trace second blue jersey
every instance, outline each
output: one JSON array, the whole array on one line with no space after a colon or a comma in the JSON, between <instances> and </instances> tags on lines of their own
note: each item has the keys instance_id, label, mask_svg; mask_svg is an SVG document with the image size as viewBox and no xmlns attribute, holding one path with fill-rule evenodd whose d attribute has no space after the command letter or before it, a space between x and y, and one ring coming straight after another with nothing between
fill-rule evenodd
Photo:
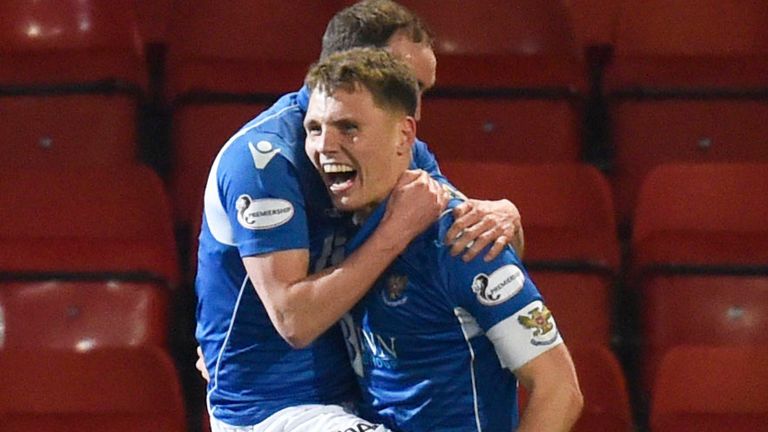
<instances>
[{"instance_id":1,"label":"second blue jersey","mask_svg":"<svg viewBox=\"0 0 768 432\"><path fill-rule=\"evenodd\" d=\"M370 420L380 422L397 431L512 431L518 426L517 381L512 371L562 342L555 324L538 291L511 248L491 262L484 262L481 257L465 264L459 257L452 257L443 239L453 220L449 211L442 218L408 247L344 321L344 332L358 379L363 389L362 415ZM353 250L375 229L384 210L382 205L365 223L348 247Z\"/></svg>"}]
</instances>

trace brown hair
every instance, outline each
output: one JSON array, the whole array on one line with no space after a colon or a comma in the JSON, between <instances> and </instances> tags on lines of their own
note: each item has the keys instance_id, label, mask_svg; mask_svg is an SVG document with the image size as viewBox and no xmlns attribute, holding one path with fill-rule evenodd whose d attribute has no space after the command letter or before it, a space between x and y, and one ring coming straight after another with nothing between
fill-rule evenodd
<instances>
[{"instance_id":1,"label":"brown hair","mask_svg":"<svg viewBox=\"0 0 768 432\"><path fill-rule=\"evenodd\" d=\"M338 89L349 91L355 91L362 87L370 91L377 106L391 110L397 110L411 116L415 114L418 102L419 91L417 81L409 67L404 63L385 50L372 48L357 48L331 54L313 65L306 76L305 82L311 91L320 90L332 95Z\"/></svg>"},{"instance_id":2,"label":"brown hair","mask_svg":"<svg viewBox=\"0 0 768 432\"><path fill-rule=\"evenodd\" d=\"M360 47L374 47L381 48L386 47L389 41L396 32L403 31L412 42L432 45L433 37L431 33L419 17L403 6L391 0L363 0L338 12L330 21L323 37L321 59L333 53Z\"/></svg>"}]
</instances>

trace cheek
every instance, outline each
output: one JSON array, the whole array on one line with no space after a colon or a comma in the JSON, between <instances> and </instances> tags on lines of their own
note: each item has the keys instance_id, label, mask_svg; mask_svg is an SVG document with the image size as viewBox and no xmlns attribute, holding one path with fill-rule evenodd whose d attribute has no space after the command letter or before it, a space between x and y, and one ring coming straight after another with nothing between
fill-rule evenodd
<instances>
[{"instance_id":1,"label":"cheek","mask_svg":"<svg viewBox=\"0 0 768 432\"><path fill-rule=\"evenodd\" d=\"M309 138L307 138L305 142L305 152L308 157L313 163L313 164L316 163L317 157L318 157L318 153L317 148L313 139Z\"/></svg>"}]
</instances>

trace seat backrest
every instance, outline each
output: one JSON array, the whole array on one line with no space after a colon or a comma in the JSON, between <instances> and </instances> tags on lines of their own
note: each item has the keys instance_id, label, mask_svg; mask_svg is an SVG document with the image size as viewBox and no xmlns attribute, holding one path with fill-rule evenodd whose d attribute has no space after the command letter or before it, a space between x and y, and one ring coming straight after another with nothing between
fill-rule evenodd
<instances>
[{"instance_id":1,"label":"seat backrest","mask_svg":"<svg viewBox=\"0 0 768 432\"><path fill-rule=\"evenodd\" d=\"M193 59L205 58L210 59L250 61L262 59L277 61L286 59L313 62L319 57L322 37L326 26L336 9L336 2L304 0L286 2L278 0L237 0L225 2L204 2L189 0L175 0L173 4L173 15L171 19L169 49L173 50L171 54L174 58Z\"/></svg>"},{"instance_id":2,"label":"seat backrest","mask_svg":"<svg viewBox=\"0 0 768 432\"><path fill-rule=\"evenodd\" d=\"M441 168L446 175L463 192L471 198L492 199L507 198L517 205L521 213L526 237L526 255L528 260L571 260L591 262L610 269L617 269L619 260L618 244L612 200L607 181L597 169L585 164L517 164L489 162L447 161L441 163Z\"/></svg>"},{"instance_id":3,"label":"seat backrest","mask_svg":"<svg viewBox=\"0 0 768 432\"><path fill-rule=\"evenodd\" d=\"M135 83L144 83L143 52L133 1L119 0L111 2L68 0L62 1L42 1L8 0L0 3L0 16L4 17L0 30L0 84L16 84L67 82L113 78L127 79Z\"/></svg>"},{"instance_id":4,"label":"seat backrest","mask_svg":"<svg viewBox=\"0 0 768 432\"><path fill-rule=\"evenodd\" d=\"M577 39L582 48L587 48L597 46L605 46L613 44L613 39L621 10L625 0L566 0L565 3L568 8L569 14L573 23L574 31Z\"/></svg>"},{"instance_id":5,"label":"seat backrest","mask_svg":"<svg viewBox=\"0 0 768 432\"><path fill-rule=\"evenodd\" d=\"M605 85L608 90L626 91L640 86L658 89L706 89L711 87L740 88L763 88L766 84L764 78L768 64L768 29L764 24L768 18L768 4L760 0L744 0L725 2L714 0L707 0L692 2L672 2L661 0L644 1L625 1L614 40L615 54L612 62L606 70Z\"/></svg>"},{"instance_id":6,"label":"seat backrest","mask_svg":"<svg viewBox=\"0 0 768 432\"><path fill-rule=\"evenodd\" d=\"M436 42L435 49L440 54L467 54L471 55L500 54L567 56L577 55L572 25L566 7L559 1L540 1L528 0L512 2L501 0L476 0L470 8L460 0L402 0L401 3L422 18L430 29L435 33Z\"/></svg>"},{"instance_id":7,"label":"seat backrest","mask_svg":"<svg viewBox=\"0 0 768 432\"><path fill-rule=\"evenodd\" d=\"M49 280L37 281L0 281L0 310L5 319L0 344L1 349L38 348L83 351L108 347L132 347L149 345L165 347L168 335L169 291L151 282L133 282L103 280L79 281Z\"/></svg>"},{"instance_id":8,"label":"seat backrest","mask_svg":"<svg viewBox=\"0 0 768 432\"><path fill-rule=\"evenodd\" d=\"M15 372L1 376L0 412L5 418L5 425L8 429L21 432L45 430L72 430L87 431L110 430L129 431L156 430L180 432L185 430L185 415L180 385L174 365L169 355L160 349L147 347L143 348L97 350L83 353L52 350L4 350L0 356L0 366L5 370Z\"/></svg>"},{"instance_id":9,"label":"seat backrest","mask_svg":"<svg viewBox=\"0 0 768 432\"><path fill-rule=\"evenodd\" d=\"M0 254L0 271L27 273L124 273L143 274L175 285L178 281L178 262L169 203L161 181L155 172L143 166L126 165L114 168L68 169L64 167L46 170L26 169L0 171L0 217L4 222L0 227L0 250L8 252Z\"/></svg>"},{"instance_id":10,"label":"seat backrest","mask_svg":"<svg viewBox=\"0 0 768 432\"><path fill-rule=\"evenodd\" d=\"M664 56L763 56L768 55L768 30L764 24L768 19L768 4L760 0L743 0L726 2L715 0L700 0L696 2L671 2L663 0L648 0L644 1L625 1L619 21L615 41L617 55Z\"/></svg>"},{"instance_id":11,"label":"seat backrest","mask_svg":"<svg viewBox=\"0 0 768 432\"><path fill-rule=\"evenodd\" d=\"M582 153L581 112L566 100L487 96L431 94L427 93L423 99L421 120L418 125L419 137L427 141L438 158L442 161L461 159L481 161L486 160L515 163L535 163L580 162Z\"/></svg>"},{"instance_id":12,"label":"seat backrest","mask_svg":"<svg viewBox=\"0 0 768 432\"><path fill-rule=\"evenodd\" d=\"M768 232L768 226L765 222L768 218L768 163L734 163L682 164L665 164L657 167L648 175L641 188L634 217L632 242L636 244L656 232L697 232L703 234L725 232L748 234L758 234Z\"/></svg>"},{"instance_id":13,"label":"seat backrest","mask_svg":"<svg viewBox=\"0 0 768 432\"><path fill-rule=\"evenodd\" d=\"M523 87L583 85L581 74L582 59L567 8L563 2L550 0L543 1L529 0L511 2L503 0L487 0L473 1L471 7L461 0L407 0L400 2L422 18L435 35L435 50L438 56L438 85L442 87L456 85Z\"/></svg>"},{"instance_id":14,"label":"seat backrest","mask_svg":"<svg viewBox=\"0 0 768 432\"><path fill-rule=\"evenodd\" d=\"M663 359L655 382L651 408L650 421L652 430L672 430L660 428L664 423L672 420L677 416L693 418L700 417L711 419L729 416L751 418L755 425L765 425L768 420L768 370L765 366L768 362L768 347L763 345L737 347L693 346L682 346L671 349ZM751 430L716 428L706 430L722 431L731 430ZM731 423L732 428L737 426Z\"/></svg>"},{"instance_id":15,"label":"seat backrest","mask_svg":"<svg viewBox=\"0 0 768 432\"><path fill-rule=\"evenodd\" d=\"M309 66L319 58L322 38L326 25L337 9L337 2L305 0L287 2L278 0L212 2L184 0L175 0L173 6L168 37L168 73L171 99L191 90L226 91L242 93L271 92L284 92L299 88Z\"/></svg>"}]
</instances>

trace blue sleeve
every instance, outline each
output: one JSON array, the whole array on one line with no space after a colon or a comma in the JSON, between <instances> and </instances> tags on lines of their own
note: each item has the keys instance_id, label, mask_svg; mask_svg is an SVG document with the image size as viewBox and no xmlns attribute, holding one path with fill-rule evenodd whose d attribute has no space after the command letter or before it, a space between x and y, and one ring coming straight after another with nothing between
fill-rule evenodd
<instances>
[{"instance_id":1,"label":"blue sleeve","mask_svg":"<svg viewBox=\"0 0 768 432\"><path fill-rule=\"evenodd\" d=\"M500 256L489 263L477 258L465 264L459 257L451 257L448 248L444 247L440 257L440 268L444 269L444 284L449 301L453 302L462 323L476 324L493 344L498 357L503 366L514 371L539 355L563 342L553 316L546 306L538 290L511 247L507 247Z\"/></svg>"},{"instance_id":2,"label":"blue sleeve","mask_svg":"<svg viewBox=\"0 0 768 432\"><path fill-rule=\"evenodd\" d=\"M532 302L542 300L540 293L511 247L507 247L494 261L486 262L482 259L475 259L465 263L460 256L455 257L451 256L446 246L445 252L441 254L441 267L446 270L444 285L448 291L448 295L456 305L470 313L484 330L488 330L498 323L514 315Z\"/></svg>"},{"instance_id":3,"label":"blue sleeve","mask_svg":"<svg viewBox=\"0 0 768 432\"><path fill-rule=\"evenodd\" d=\"M242 257L267 253L282 250L310 248L305 202L299 177L295 167L282 152L286 145L278 136L267 134L247 134L237 139L222 153L217 172L219 199L224 206L235 243Z\"/></svg>"}]
</instances>

